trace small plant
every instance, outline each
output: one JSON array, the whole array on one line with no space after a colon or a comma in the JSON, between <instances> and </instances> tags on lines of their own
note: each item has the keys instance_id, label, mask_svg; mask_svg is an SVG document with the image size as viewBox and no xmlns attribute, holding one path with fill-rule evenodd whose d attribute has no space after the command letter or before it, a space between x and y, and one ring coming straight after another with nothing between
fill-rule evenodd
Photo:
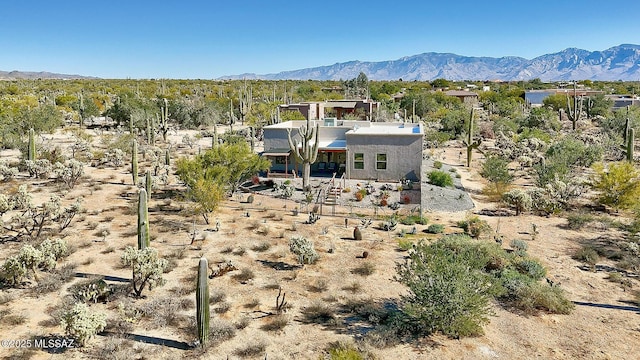
<instances>
[{"instance_id":1,"label":"small plant","mask_svg":"<svg viewBox=\"0 0 640 360\"><path fill-rule=\"evenodd\" d=\"M399 239L398 242L398 246L401 251L407 251L413 247L414 242L410 240L406 239Z\"/></svg>"},{"instance_id":2,"label":"small plant","mask_svg":"<svg viewBox=\"0 0 640 360\"><path fill-rule=\"evenodd\" d=\"M302 309L302 314L306 323L321 323L319 324L333 323L336 321L335 310L330 306L324 303L320 302L316 302Z\"/></svg>"},{"instance_id":3,"label":"small plant","mask_svg":"<svg viewBox=\"0 0 640 360\"><path fill-rule=\"evenodd\" d=\"M525 241L518 239L514 239L510 242L510 246L517 252L521 253L525 253L528 249L528 245Z\"/></svg>"},{"instance_id":4,"label":"small plant","mask_svg":"<svg viewBox=\"0 0 640 360\"><path fill-rule=\"evenodd\" d=\"M264 353L266 349L266 344L263 342L255 342L244 346L244 347L235 350L234 353L236 355L244 358L251 357L255 357Z\"/></svg>"},{"instance_id":5,"label":"small plant","mask_svg":"<svg viewBox=\"0 0 640 360\"><path fill-rule=\"evenodd\" d=\"M289 323L289 317L283 314L281 314L273 317L273 318L263 325L261 327L262 330L267 331L273 332L276 331L281 331Z\"/></svg>"},{"instance_id":6,"label":"small plant","mask_svg":"<svg viewBox=\"0 0 640 360\"><path fill-rule=\"evenodd\" d=\"M464 220L458 222L457 225L465 231L469 235L474 238L478 238L482 235L491 231L491 229L487 222L474 215L468 217Z\"/></svg>"},{"instance_id":7,"label":"small plant","mask_svg":"<svg viewBox=\"0 0 640 360\"><path fill-rule=\"evenodd\" d=\"M374 263L369 261L367 261L353 269L352 269L351 273L366 277L371 275L375 272L376 268Z\"/></svg>"},{"instance_id":8,"label":"small plant","mask_svg":"<svg viewBox=\"0 0 640 360\"><path fill-rule=\"evenodd\" d=\"M271 244L267 242L262 242L259 244L254 245L251 249L252 250L256 252L263 252L269 250L271 246Z\"/></svg>"},{"instance_id":9,"label":"small plant","mask_svg":"<svg viewBox=\"0 0 640 360\"><path fill-rule=\"evenodd\" d=\"M240 282L246 282L254 278L255 278L255 274L251 269L245 268L243 269L242 269L240 273L233 276L234 279Z\"/></svg>"},{"instance_id":10,"label":"small plant","mask_svg":"<svg viewBox=\"0 0 640 360\"><path fill-rule=\"evenodd\" d=\"M436 186L441 187L452 187L453 185L453 181L449 173L437 170L435 170L428 173L428 178L430 183Z\"/></svg>"},{"instance_id":11,"label":"small plant","mask_svg":"<svg viewBox=\"0 0 640 360\"><path fill-rule=\"evenodd\" d=\"M581 261L595 268L596 263L600 260L600 256L596 250L588 246L584 246L577 251L574 256L575 260Z\"/></svg>"},{"instance_id":12,"label":"small plant","mask_svg":"<svg viewBox=\"0 0 640 360\"><path fill-rule=\"evenodd\" d=\"M440 224L431 224L426 230L427 233L434 234L440 234L444 232L444 225Z\"/></svg>"},{"instance_id":13,"label":"small plant","mask_svg":"<svg viewBox=\"0 0 640 360\"><path fill-rule=\"evenodd\" d=\"M291 252L298 256L298 262L301 264L312 264L316 262L319 257L316 251L312 242L304 237L300 236L292 236L289 242L289 247Z\"/></svg>"},{"instance_id":14,"label":"small plant","mask_svg":"<svg viewBox=\"0 0 640 360\"><path fill-rule=\"evenodd\" d=\"M433 167L436 169L441 169L443 165L441 161L436 161L438 160L434 161Z\"/></svg>"},{"instance_id":15,"label":"small plant","mask_svg":"<svg viewBox=\"0 0 640 360\"><path fill-rule=\"evenodd\" d=\"M99 332L103 331L106 326L106 315L101 313L93 313L90 311L88 306L83 303L76 303L73 307L62 314L61 321L61 325L67 335L74 337L78 341L81 346L84 346L88 340L94 336Z\"/></svg>"}]
</instances>

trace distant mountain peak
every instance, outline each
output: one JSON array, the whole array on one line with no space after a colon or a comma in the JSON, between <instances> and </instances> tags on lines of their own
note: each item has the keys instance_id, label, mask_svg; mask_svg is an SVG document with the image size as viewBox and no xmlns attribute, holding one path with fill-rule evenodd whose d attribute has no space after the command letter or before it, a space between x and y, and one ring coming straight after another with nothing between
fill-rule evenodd
<instances>
[{"instance_id":1,"label":"distant mountain peak","mask_svg":"<svg viewBox=\"0 0 640 360\"><path fill-rule=\"evenodd\" d=\"M325 66L261 75L251 74L255 79L276 80L290 79L295 80L335 80L355 78L360 72L364 72L370 80L433 80L437 78L460 81L465 80L499 80L508 81L538 78L544 81L583 80L637 81L640 77L640 45L630 44L623 44L601 51L590 51L573 47L551 54L542 55L530 60L515 56L505 56L501 58L465 56L449 53L426 52L421 54L405 56L395 60L374 62L352 61ZM247 75L223 76L219 79L241 79Z\"/></svg>"}]
</instances>

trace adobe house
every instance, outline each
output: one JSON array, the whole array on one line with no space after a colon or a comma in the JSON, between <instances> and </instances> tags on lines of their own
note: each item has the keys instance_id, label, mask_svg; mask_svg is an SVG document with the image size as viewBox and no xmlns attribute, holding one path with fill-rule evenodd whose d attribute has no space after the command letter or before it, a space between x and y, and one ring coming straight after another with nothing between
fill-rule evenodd
<instances>
[{"instance_id":1,"label":"adobe house","mask_svg":"<svg viewBox=\"0 0 640 360\"><path fill-rule=\"evenodd\" d=\"M421 180L422 162L422 147L424 132L421 124L375 122L355 120L339 120L334 117L312 122L312 126L319 122L319 139L317 160L311 167L311 176L344 176L348 179L391 181L406 179L417 181ZM290 176L292 172L301 173L301 165L296 163L295 157L290 151L287 138L287 131L290 130L293 138L299 137L298 130L307 121L298 120L285 122L264 127L264 150L261 155L270 158L272 165L268 175Z\"/></svg>"},{"instance_id":2,"label":"adobe house","mask_svg":"<svg viewBox=\"0 0 640 360\"><path fill-rule=\"evenodd\" d=\"M459 99L460 99L463 104L474 104L478 103L478 94L474 92L470 91L460 90L449 90L445 92L445 95L455 97Z\"/></svg>"},{"instance_id":3,"label":"adobe house","mask_svg":"<svg viewBox=\"0 0 640 360\"><path fill-rule=\"evenodd\" d=\"M279 105L279 112L294 111L299 111L303 115L305 119L314 120L324 119L327 113L331 112L333 117L340 119L347 114L360 114L363 120L370 120L373 114L377 111L380 106L379 102L368 100L357 99L355 100L333 100L321 102L304 102L300 103Z\"/></svg>"}]
</instances>

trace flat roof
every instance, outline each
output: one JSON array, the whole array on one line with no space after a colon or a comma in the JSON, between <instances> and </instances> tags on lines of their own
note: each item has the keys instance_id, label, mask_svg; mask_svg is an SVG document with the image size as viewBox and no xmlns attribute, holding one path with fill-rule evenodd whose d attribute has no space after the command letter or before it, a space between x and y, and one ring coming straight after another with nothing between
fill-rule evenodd
<instances>
[{"instance_id":1,"label":"flat roof","mask_svg":"<svg viewBox=\"0 0 640 360\"><path fill-rule=\"evenodd\" d=\"M422 135L423 133L422 129L419 125L415 125L411 125L387 126L381 126L359 127L350 130L345 134L366 135Z\"/></svg>"}]
</instances>

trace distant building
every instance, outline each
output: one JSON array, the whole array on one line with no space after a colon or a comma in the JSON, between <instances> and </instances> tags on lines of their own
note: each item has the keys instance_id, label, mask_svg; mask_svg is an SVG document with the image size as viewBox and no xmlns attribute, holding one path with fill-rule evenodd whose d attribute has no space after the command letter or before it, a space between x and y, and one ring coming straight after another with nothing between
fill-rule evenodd
<instances>
[{"instance_id":1,"label":"distant building","mask_svg":"<svg viewBox=\"0 0 640 360\"><path fill-rule=\"evenodd\" d=\"M371 120L373 116L380 106L380 103L375 101L357 99L355 100L333 100L321 102L306 102L291 104L279 105L279 111L282 113L288 111L299 111L303 115L305 119L314 120L324 119L327 113L331 112L333 117L342 118L348 114L360 115L361 120Z\"/></svg>"},{"instance_id":2,"label":"distant building","mask_svg":"<svg viewBox=\"0 0 640 360\"><path fill-rule=\"evenodd\" d=\"M319 151L317 160L311 167L312 176L329 176L335 173L339 176L344 174L347 179L394 181L405 179L416 181L421 180L422 162L422 145L424 132L421 124L405 123L391 123L351 120L341 120L334 118L326 118L320 121L312 121L312 126L319 122ZM293 138L299 138L298 129L307 122L298 120L285 122L264 127L264 149L262 156L268 157L272 163L270 173L281 174L302 173L301 164L297 164L288 144L287 135L289 129Z\"/></svg>"},{"instance_id":3,"label":"distant building","mask_svg":"<svg viewBox=\"0 0 640 360\"><path fill-rule=\"evenodd\" d=\"M478 101L478 94L474 92L470 91L460 90L449 90L445 92L446 95L458 98L465 104L476 104Z\"/></svg>"},{"instance_id":4,"label":"distant building","mask_svg":"<svg viewBox=\"0 0 640 360\"><path fill-rule=\"evenodd\" d=\"M607 98L613 101L613 109L617 109L624 108L628 106L640 106L640 97L633 95L606 95L606 99Z\"/></svg>"},{"instance_id":5,"label":"distant building","mask_svg":"<svg viewBox=\"0 0 640 360\"><path fill-rule=\"evenodd\" d=\"M538 107L543 106L544 100L551 95L560 94L564 95L573 96L575 90L567 88L561 88L559 89L531 90L525 90L525 102L533 107ZM604 93L603 91L583 89L577 89L575 93L578 96L582 96L586 97Z\"/></svg>"}]
</instances>

